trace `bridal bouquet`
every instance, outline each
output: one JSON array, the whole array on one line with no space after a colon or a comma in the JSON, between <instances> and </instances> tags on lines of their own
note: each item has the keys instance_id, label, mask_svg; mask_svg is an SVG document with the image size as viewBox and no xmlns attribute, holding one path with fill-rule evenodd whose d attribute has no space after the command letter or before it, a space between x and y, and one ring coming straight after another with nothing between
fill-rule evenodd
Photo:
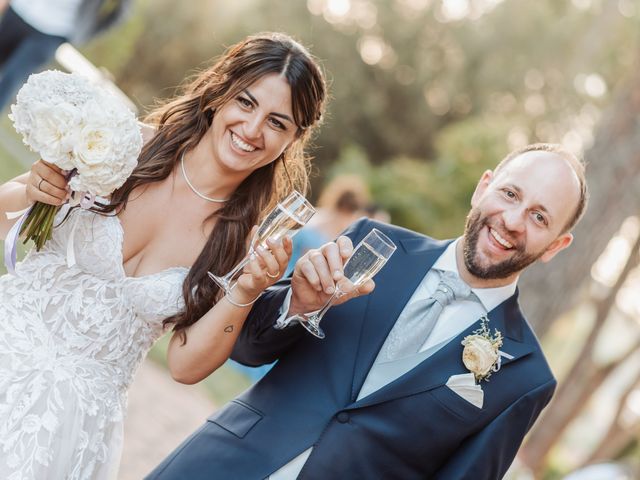
<instances>
[{"instance_id":1,"label":"bridal bouquet","mask_svg":"<svg viewBox=\"0 0 640 480\"><path fill-rule=\"evenodd\" d=\"M67 172L73 201L88 209L92 205L96 196L107 196L124 183L137 164L137 159L142 147L142 139L135 115L127 107L101 88L92 84L82 76L53 71L31 75L18 94L16 104L12 105L10 117L17 132L22 135L24 143L44 160L56 165ZM60 207L37 202L24 216L18 227L18 234L25 234L25 242L32 238L38 251L51 236L54 217Z\"/></svg>"}]
</instances>

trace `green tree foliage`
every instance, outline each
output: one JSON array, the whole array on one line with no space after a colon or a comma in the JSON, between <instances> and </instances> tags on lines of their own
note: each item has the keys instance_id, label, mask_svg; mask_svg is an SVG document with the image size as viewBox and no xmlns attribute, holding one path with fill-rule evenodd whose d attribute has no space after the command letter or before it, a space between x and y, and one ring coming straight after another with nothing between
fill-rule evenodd
<instances>
[{"instance_id":1,"label":"green tree foliage","mask_svg":"<svg viewBox=\"0 0 640 480\"><path fill-rule=\"evenodd\" d=\"M136 45L144 34L146 23L144 13L148 7L149 0L139 0L134 5L132 14L118 26L113 28L81 48L83 54L88 58L93 60L97 59L100 66L118 83L124 66L131 60L134 54Z\"/></svg>"},{"instance_id":2,"label":"green tree foliage","mask_svg":"<svg viewBox=\"0 0 640 480\"><path fill-rule=\"evenodd\" d=\"M479 118L453 124L440 132L435 150L444 153L431 162L407 157L396 157L380 165L372 165L367 159L366 152L360 148L352 147L346 149L329 172L330 177L343 173L359 173L368 180L374 198L391 214L394 221L409 228L427 233L436 237L445 238L461 235L470 200L478 179L485 170L492 168L506 153L500 146L509 125L500 119L483 119Z\"/></svg>"},{"instance_id":3,"label":"green tree foliage","mask_svg":"<svg viewBox=\"0 0 640 480\"><path fill-rule=\"evenodd\" d=\"M136 11L126 26L92 45L92 52L112 70L123 88L147 110L155 101L172 95L185 76L205 66L227 46L252 33L268 30L284 30L307 44L324 65L331 88L331 102L314 152L318 176L312 181L317 192L334 163L348 162L349 152L357 151L372 167L371 182L376 199L391 211L395 222L430 233L450 235L458 233L478 174L495 163L514 146L533 141L563 141L578 149L591 143L591 132L618 81L630 69L636 51L619 46L633 45L637 39L637 13L631 1L569 1L479 0L459 2L407 0L293 1L286 0L219 2L203 0L178 4L170 0L139 0ZM347 10L332 13L331 6L347 6ZM451 11L456 4L467 10Z\"/></svg>"}]
</instances>

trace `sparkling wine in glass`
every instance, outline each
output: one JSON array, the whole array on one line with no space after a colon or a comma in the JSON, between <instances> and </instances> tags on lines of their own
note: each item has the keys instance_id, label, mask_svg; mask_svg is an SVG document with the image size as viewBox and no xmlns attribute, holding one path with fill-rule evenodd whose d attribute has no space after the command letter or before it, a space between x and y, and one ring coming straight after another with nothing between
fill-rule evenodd
<instances>
[{"instance_id":1,"label":"sparkling wine in glass","mask_svg":"<svg viewBox=\"0 0 640 480\"><path fill-rule=\"evenodd\" d=\"M385 235L377 229L373 228L356 247L344 266L344 276L348 279L357 287L361 285L374 276L384 265L396 249L396 245ZM287 322L298 320L304 328L317 337L323 339L325 335L319 324L324 315L332 305L333 301L343 295L337 286L335 291L322 308L317 311L295 315L287 319Z\"/></svg>"},{"instance_id":2,"label":"sparkling wine in glass","mask_svg":"<svg viewBox=\"0 0 640 480\"><path fill-rule=\"evenodd\" d=\"M297 191L293 191L291 194L277 204L261 223L252 238L248 252L242 261L233 268L230 272L223 276L219 276L207 271L209 276L227 295L234 288L240 273L250 260L259 246L268 249L267 240L271 238L276 241L287 235L293 236L303 226L308 222L315 212L314 208L306 198Z\"/></svg>"}]
</instances>

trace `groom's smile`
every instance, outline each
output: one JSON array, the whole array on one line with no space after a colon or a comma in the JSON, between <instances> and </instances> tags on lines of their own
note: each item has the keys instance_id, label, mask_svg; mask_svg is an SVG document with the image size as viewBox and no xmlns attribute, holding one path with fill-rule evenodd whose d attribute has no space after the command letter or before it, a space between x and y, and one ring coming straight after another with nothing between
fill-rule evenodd
<instances>
[{"instance_id":1,"label":"groom's smile","mask_svg":"<svg viewBox=\"0 0 640 480\"><path fill-rule=\"evenodd\" d=\"M494 240L498 244L498 248L502 248L503 249L508 250L513 248L513 244L509 242L505 239L498 233L496 229L489 227L489 232Z\"/></svg>"}]
</instances>

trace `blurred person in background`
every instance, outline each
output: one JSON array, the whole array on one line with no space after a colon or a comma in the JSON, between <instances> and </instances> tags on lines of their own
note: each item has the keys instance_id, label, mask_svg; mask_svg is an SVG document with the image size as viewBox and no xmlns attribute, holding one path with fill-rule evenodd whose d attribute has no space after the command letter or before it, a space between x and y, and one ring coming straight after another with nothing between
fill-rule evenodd
<instances>
[{"instance_id":1,"label":"blurred person in background","mask_svg":"<svg viewBox=\"0 0 640 480\"><path fill-rule=\"evenodd\" d=\"M339 175L333 179L325 186L320 195L317 204L317 210L315 216L298 233L293 240L293 252L285 276L291 273L298 259L309 250L320 246L334 239L350 225L362 216L366 215L366 208L370 202L370 194L367 186L361 177L354 175Z\"/></svg>"},{"instance_id":2,"label":"blurred person in background","mask_svg":"<svg viewBox=\"0 0 640 480\"><path fill-rule=\"evenodd\" d=\"M67 181L60 169L40 160L27 172L0 186L0 231L4 237L16 220L9 220L4 213L25 209L36 201L63 206L57 215L52 237L39 251L31 250L16 267L16 275L0 276L0 477L24 479L106 480L115 478L120 459L127 391L137 369L154 342L171 326L174 332L168 347L168 364L175 379L190 384L211 373L227 360L253 302L263 290L282 276L291 252L291 241L269 242L270 249L260 248L244 270L232 292L225 295L206 273L226 274L244 257L253 226L292 190L306 191L308 176L306 144L324 113L325 85L323 71L305 48L285 34L269 33L252 36L228 48L213 66L199 73L182 94L152 112L143 135L145 143L133 173L109 200L89 209L71 208L67 203ZM67 265L68 248L73 248L76 264Z\"/></svg>"},{"instance_id":3,"label":"blurred person in background","mask_svg":"<svg viewBox=\"0 0 640 480\"><path fill-rule=\"evenodd\" d=\"M0 22L0 110L4 109L12 100L18 90L31 74L44 66L52 60L58 47L67 41L78 45L88 41L123 20L130 10L133 0L0 0L0 10L4 4L5 10Z\"/></svg>"},{"instance_id":4,"label":"blurred person in background","mask_svg":"<svg viewBox=\"0 0 640 480\"><path fill-rule=\"evenodd\" d=\"M376 203L371 203L366 206L365 211L365 215L369 218L377 221L383 223L391 223L391 216L389 212L380 205Z\"/></svg>"}]
</instances>

